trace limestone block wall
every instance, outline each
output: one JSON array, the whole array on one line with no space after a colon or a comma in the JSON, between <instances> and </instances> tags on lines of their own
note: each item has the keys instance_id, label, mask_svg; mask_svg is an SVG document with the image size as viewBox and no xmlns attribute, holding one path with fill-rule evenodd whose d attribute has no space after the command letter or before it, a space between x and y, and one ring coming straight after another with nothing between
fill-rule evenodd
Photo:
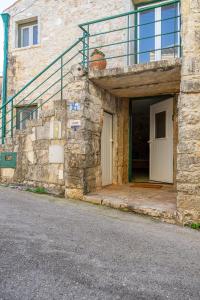
<instances>
[{"instance_id":1,"label":"limestone block wall","mask_svg":"<svg viewBox=\"0 0 200 300\"><path fill-rule=\"evenodd\" d=\"M177 203L178 210L181 222L200 221L200 54L200 1L196 0L183 0L181 4L182 10L182 38L183 50L182 67L181 92L178 104L178 113L179 117L178 122L179 134L179 138L177 160L177 192L178 190Z\"/></svg>"},{"instance_id":2,"label":"limestone block wall","mask_svg":"<svg viewBox=\"0 0 200 300\"><path fill-rule=\"evenodd\" d=\"M74 79L68 87L68 102L67 141L65 151L65 196L71 198L82 199L84 194L98 190L102 187L101 178L101 135L103 124L103 114L104 110L113 114L113 135L114 139L113 148L113 184L120 184L128 181L128 103L127 99L122 105L122 100L111 95L107 92L101 89L96 86L84 76ZM73 102L80 107L77 111L71 109ZM76 129L72 124L77 124Z\"/></svg>"},{"instance_id":3,"label":"limestone block wall","mask_svg":"<svg viewBox=\"0 0 200 300\"><path fill-rule=\"evenodd\" d=\"M13 138L7 138L6 144L2 146L0 151L13 152L17 152L17 169L1 169L1 182L17 183L34 186L43 186L53 193L64 194L69 198L82 199L85 194L102 188L101 169L101 135L103 124L103 111L113 114L113 184L121 184L128 181L128 100L117 98L105 91L101 89L90 81L79 65L73 67L72 76L65 91L65 101L55 101L53 107L40 111L39 120L28 121L26 130L20 131L16 131Z\"/></svg>"},{"instance_id":4,"label":"limestone block wall","mask_svg":"<svg viewBox=\"0 0 200 300\"><path fill-rule=\"evenodd\" d=\"M42 112L39 119L34 121L28 121L26 130L16 132L13 139L8 138L5 145L1 147L1 151L12 152L17 152L17 169L1 169L1 182L12 183L18 183L30 186L44 187L51 192L58 194L64 194L64 149L66 142L66 130L65 126L66 122L66 102L59 101L54 103L54 109Z\"/></svg>"},{"instance_id":5,"label":"limestone block wall","mask_svg":"<svg viewBox=\"0 0 200 300\"><path fill-rule=\"evenodd\" d=\"M9 87L8 96L12 96L16 92L53 60L79 38L82 34L82 32L78 26L78 24L92 20L124 12L130 10L132 0L112 0L108 1L96 0L43 0L36 1L32 0L22 0L17 2L7 10L11 17L10 21L9 38L9 62L8 79ZM39 30L39 44L34 46L23 48L17 48L17 24L23 20L30 20L36 17L38 18ZM105 36L105 42L109 37ZM101 30L104 25L102 23Z\"/></svg>"}]
</instances>

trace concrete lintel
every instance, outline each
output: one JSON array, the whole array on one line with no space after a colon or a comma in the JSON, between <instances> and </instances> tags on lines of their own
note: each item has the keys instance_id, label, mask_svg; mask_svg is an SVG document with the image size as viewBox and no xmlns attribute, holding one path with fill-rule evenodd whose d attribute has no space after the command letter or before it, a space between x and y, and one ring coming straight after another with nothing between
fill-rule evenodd
<instances>
[{"instance_id":1,"label":"concrete lintel","mask_svg":"<svg viewBox=\"0 0 200 300\"><path fill-rule=\"evenodd\" d=\"M90 70L89 78L97 85L102 88L108 91L112 94L119 97L141 97L157 95L179 93L180 89L181 69L181 59L172 59L167 61L160 61L134 65L128 67L120 68L107 69L102 71L94 71Z\"/></svg>"}]
</instances>

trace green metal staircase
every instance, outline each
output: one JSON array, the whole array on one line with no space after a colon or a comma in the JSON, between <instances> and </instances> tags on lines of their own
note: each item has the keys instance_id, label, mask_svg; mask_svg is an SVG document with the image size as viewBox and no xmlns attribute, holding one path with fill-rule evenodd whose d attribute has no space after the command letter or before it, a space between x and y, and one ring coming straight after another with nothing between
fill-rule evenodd
<instances>
[{"instance_id":1,"label":"green metal staircase","mask_svg":"<svg viewBox=\"0 0 200 300\"><path fill-rule=\"evenodd\" d=\"M89 72L89 67L91 54L96 48L101 49L106 53L106 61L114 60L113 64L106 67L117 66L119 59L127 57L126 66L137 62L137 58L142 52L137 47L138 43L143 39L152 38L152 36L141 38L137 36L138 28L144 26L157 22L157 21L142 24L142 25L132 20L137 20L138 12L138 8L136 10L89 22L79 25L82 32L82 38L80 38L72 45L53 61L13 96L8 99L4 99L4 103L0 109L0 121L1 125L0 132L1 143L4 144L6 137L12 137L17 126L17 111L20 106L23 107L22 111L34 106L32 113L41 109L45 104L51 100L64 99L65 97L64 93L71 75L71 65L80 63L85 70ZM145 12L154 8L172 5L179 5L180 0L172 0L165 3L156 4L150 7L140 9L140 12ZM174 58L178 53L175 49L181 49L181 43L178 39L178 44L176 40L170 49L174 49ZM174 34L175 37L180 35L180 25L173 31L161 34L159 36ZM165 21L174 20L178 25L180 22L180 15L179 13L174 16L165 19ZM28 118L26 116L19 120L19 124L23 122ZM150 48L145 51L150 54L153 50ZM133 38L130 37L133 32ZM132 46L134 42L134 50ZM112 53L111 57L108 53ZM168 48L163 49L168 51ZM106 38L101 39L102 36Z\"/></svg>"},{"instance_id":2,"label":"green metal staircase","mask_svg":"<svg viewBox=\"0 0 200 300\"><path fill-rule=\"evenodd\" d=\"M35 107L32 112L37 111L42 108L45 104L51 100L55 100L56 98L63 99L63 92L68 83L68 79L70 75L70 69L73 64L78 63L83 64L84 59L81 53L81 49L83 46L83 38L81 38L66 50L37 75L3 105L0 109L1 114L0 119L2 125L0 129L1 133L2 144L4 144L6 136L12 137L14 129L16 129L17 107L23 106L22 111L30 107ZM24 122L27 117L22 118L24 119L19 120L20 123Z\"/></svg>"}]
</instances>

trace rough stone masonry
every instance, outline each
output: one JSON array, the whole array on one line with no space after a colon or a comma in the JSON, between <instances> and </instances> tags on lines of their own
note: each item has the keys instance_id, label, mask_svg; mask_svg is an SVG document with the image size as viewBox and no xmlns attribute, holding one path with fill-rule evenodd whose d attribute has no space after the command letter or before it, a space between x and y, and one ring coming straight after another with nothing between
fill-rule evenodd
<instances>
[{"instance_id":1,"label":"rough stone masonry","mask_svg":"<svg viewBox=\"0 0 200 300\"><path fill-rule=\"evenodd\" d=\"M41 185L68 197L82 199L84 194L101 188L101 134L103 122L103 110L113 113L114 140L113 145L113 184L127 183L128 177L128 102L110 94L92 83L84 72L75 66L67 86L63 102L57 101L40 113L40 118L36 121L29 122L26 130L16 133L13 139L8 139L6 145L1 147L1 151L16 151L18 155L17 170L1 169L1 181L23 183L34 185ZM77 24L88 20L88 16L93 19L127 11L131 8L131 1L103 1L97 0L69 1L42 0L34 2L30 0L20 0L8 10L11 16L9 36L9 68L8 72L9 96L13 95L22 86L76 39L80 34ZM200 222L200 57L200 0L181 0L182 27L181 31L182 45L182 56L181 87L177 105L178 119L177 170L176 176L177 192L177 211L179 223ZM40 45L24 49L16 49L16 26L21 19L30 19L36 16L38 17L40 36ZM75 101L79 104L80 109L74 113L70 109L70 104ZM77 131L71 126L77 122L78 126ZM55 151L59 155L54 155Z\"/></svg>"},{"instance_id":2,"label":"rough stone masonry","mask_svg":"<svg viewBox=\"0 0 200 300\"><path fill-rule=\"evenodd\" d=\"M200 0L185 0L181 2L182 16L182 62L181 85L181 91L178 104L178 123L179 139L178 146L177 169L177 189L178 193L177 198L177 207L180 218L183 223L191 219L198 221L200 220L200 55Z\"/></svg>"}]
</instances>

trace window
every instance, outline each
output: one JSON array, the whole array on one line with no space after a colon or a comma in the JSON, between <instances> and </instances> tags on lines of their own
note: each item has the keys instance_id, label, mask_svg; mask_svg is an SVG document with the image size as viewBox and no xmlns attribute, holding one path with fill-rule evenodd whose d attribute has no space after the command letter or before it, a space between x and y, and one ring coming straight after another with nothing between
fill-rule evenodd
<instances>
[{"instance_id":1,"label":"window","mask_svg":"<svg viewBox=\"0 0 200 300\"><path fill-rule=\"evenodd\" d=\"M26 121L29 120L37 119L37 106L33 106L29 107L21 106L22 107L18 107L16 111L16 129L25 129L26 125Z\"/></svg>"},{"instance_id":2,"label":"window","mask_svg":"<svg viewBox=\"0 0 200 300\"><path fill-rule=\"evenodd\" d=\"M26 47L39 44L38 43L38 22L37 20L32 22L21 24L18 25L18 46L19 48Z\"/></svg>"},{"instance_id":3,"label":"window","mask_svg":"<svg viewBox=\"0 0 200 300\"><path fill-rule=\"evenodd\" d=\"M138 56L137 58L139 63L144 63L152 61L157 61L163 59L169 59L175 57L180 57L180 12L178 3L172 4L167 4L166 0L166 6L158 7L144 11L138 12L137 18L138 20L138 28L137 30L138 42L137 46L138 50ZM147 8L152 6L150 5L146 6L138 7L138 10ZM159 3L165 3L164 1Z\"/></svg>"},{"instance_id":4,"label":"window","mask_svg":"<svg viewBox=\"0 0 200 300\"><path fill-rule=\"evenodd\" d=\"M162 112L156 113L155 116L155 138L165 138L166 136L166 111L164 111Z\"/></svg>"}]
</instances>

